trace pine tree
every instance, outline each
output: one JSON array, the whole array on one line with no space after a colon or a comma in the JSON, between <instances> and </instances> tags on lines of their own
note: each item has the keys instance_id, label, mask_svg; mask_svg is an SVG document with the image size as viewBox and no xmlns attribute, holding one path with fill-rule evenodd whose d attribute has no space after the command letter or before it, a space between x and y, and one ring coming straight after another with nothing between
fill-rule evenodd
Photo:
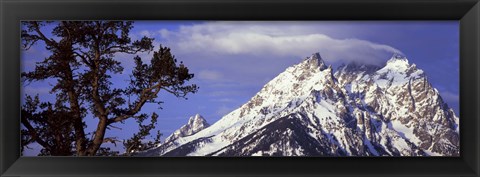
<instances>
[{"instance_id":1,"label":"pine tree","mask_svg":"<svg viewBox=\"0 0 480 177\"><path fill-rule=\"evenodd\" d=\"M159 51L154 52L152 59L149 64L144 64L139 56L134 57L135 65L128 84L125 88L111 88L111 79L124 71L120 61L115 59L115 55L120 53L133 54L140 52L149 52L153 50L153 38L144 37L139 40L132 41L128 35L133 26L133 22L113 21L79 21L43 22L23 22L24 28L21 35L23 46L27 50L38 42L43 42L51 55L36 64L35 70L21 73L22 79L26 84L52 78L58 81L52 86L51 93L55 94L55 103L41 102L38 96L34 97L27 95L22 110L21 122L23 126L22 133L22 148L34 141L43 147L40 155L70 155L83 156L106 155L118 155L118 152L114 152L107 148L100 147L103 143L120 141L112 137L105 137L105 133L117 123L123 123L128 119L136 119L140 126L139 130L126 145L136 144L129 149L133 151L151 149L159 140L159 134L154 142L142 142L155 126L158 115L152 114L150 123L146 125L141 124L147 119L148 115L140 111L146 103L162 103L158 97L159 91L164 91L185 99L188 93L194 93L199 89L195 84L189 85L185 83L194 77L183 64L177 65L177 60L168 47L160 46ZM86 125L84 120L88 115L92 115L99 120L95 130L91 134L85 132ZM49 38L44 32L45 24L55 25L51 33L55 38Z\"/></svg>"}]
</instances>

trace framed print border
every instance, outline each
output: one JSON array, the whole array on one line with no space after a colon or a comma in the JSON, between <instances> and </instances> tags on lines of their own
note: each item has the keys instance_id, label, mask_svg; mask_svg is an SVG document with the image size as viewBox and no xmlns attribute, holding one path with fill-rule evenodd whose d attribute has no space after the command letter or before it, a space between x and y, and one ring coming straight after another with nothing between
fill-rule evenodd
<instances>
[{"instance_id":1,"label":"framed print border","mask_svg":"<svg viewBox=\"0 0 480 177\"><path fill-rule=\"evenodd\" d=\"M478 0L295 0L141 0L118 0L114 1L102 0L1 0L0 5L0 41L0 176L480 176L479 165L480 155L479 151L480 87L480 4ZM226 158L193 157L179 158L164 157L160 158L150 157L20 157L20 45L20 24L21 20L284 20L289 21L300 20L460 20L460 112L461 118L460 129L461 157L403 157L399 158L385 157L333 157L303 158L299 157L269 158L256 157Z\"/></svg>"}]
</instances>

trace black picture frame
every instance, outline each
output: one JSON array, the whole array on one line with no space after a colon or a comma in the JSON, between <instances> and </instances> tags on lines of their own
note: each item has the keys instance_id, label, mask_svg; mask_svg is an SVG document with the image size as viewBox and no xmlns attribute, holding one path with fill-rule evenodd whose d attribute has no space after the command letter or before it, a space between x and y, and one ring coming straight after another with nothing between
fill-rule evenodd
<instances>
[{"instance_id":1,"label":"black picture frame","mask_svg":"<svg viewBox=\"0 0 480 177\"><path fill-rule=\"evenodd\" d=\"M0 176L480 176L479 130L480 54L480 4L478 0L156 0L119 0L113 1L101 0L0 0L1 21L0 47ZM460 20L460 117L461 157L335 157L308 158L295 157L273 158L252 157L238 158L219 158L197 157L176 158L168 157L157 158L153 157L20 157L20 72L20 20Z\"/></svg>"}]
</instances>

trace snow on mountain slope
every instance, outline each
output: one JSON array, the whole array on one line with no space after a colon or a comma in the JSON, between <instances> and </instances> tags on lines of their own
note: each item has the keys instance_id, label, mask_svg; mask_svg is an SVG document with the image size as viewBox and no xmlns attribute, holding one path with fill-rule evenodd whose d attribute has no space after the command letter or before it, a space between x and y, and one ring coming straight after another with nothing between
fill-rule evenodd
<instances>
[{"instance_id":1,"label":"snow on mountain slope","mask_svg":"<svg viewBox=\"0 0 480 177\"><path fill-rule=\"evenodd\" d=\"M188 123L172 133L172 135L171 135L164 140L167 142L172 141L177 139L181 137L184 137L192 135L210 126L207 122L200 114L196 114L196 115L189 118Z\"/></svg>"},{"instance_id":2,"label":"snow on mountain slope","mask_svg":"<svg viewBox=\"0 0 480 177\"><path fill-rule=\"evenodd\" d=\"M150 153L140 155L157 156L251 156L255 155L278 156L423 156L434 155L459 156L458 118L442 99L436 89L431 86L424 72L408 62L408 58L396 54L382 67L352 63L340 66L335 73L331 66L326 65L317 52L300 63L288 68L268 83L244 105L231 112L209 127L188 136L171 139Z\"/></svg>"},{"instance_id":3,"label":"snow on mountain slope","mask_svg":"<svg viewBox=\"0 0 480 177\"><path fill-rule=\"evenodd\" d=\"M190 136L193 135L198 132L209 127L210 125L205 119L204 117L199 114L190 117L187 123L176 130L170 135L165 139L164 143L163 143L156 148L141 152L137 153L137 156L158 156L159 152L163 152L165 148L166 149L174 147L177 147L179 144L174 141L177 140L177 139Z\"/></svg>"}]
</instances>

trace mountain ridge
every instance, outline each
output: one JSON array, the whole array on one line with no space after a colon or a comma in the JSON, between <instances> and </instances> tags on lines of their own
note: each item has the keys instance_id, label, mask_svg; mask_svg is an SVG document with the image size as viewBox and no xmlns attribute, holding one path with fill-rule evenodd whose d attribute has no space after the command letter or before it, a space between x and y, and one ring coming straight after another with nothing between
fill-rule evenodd
<instances>
[{"instance_id":1,"label":"mountain ridge","mask_svg":"<svg viewBox=\"0 0 480 177\"><path fill-rule=\"evenodd\" d=\"M436 156L459 156L459 119L443 100L436 89L429 83L424 71L411 64L405 56L396 54L382 66L366 65L351 63L341 66L334 72L331 65L327 66L319 53L315 53L301 62L288 68L266 84L261 90L246 103L223 117L212 125L186 137L180 137L162 145L155 151L154 155L201 156L209 155L222 156L245 156L256 155L279 156ZM275 141L274 137L286 141ZM298 125L285 125L285 122ZM308 144L318 144L312 147Z\"/></svg>"}]
</instances>

